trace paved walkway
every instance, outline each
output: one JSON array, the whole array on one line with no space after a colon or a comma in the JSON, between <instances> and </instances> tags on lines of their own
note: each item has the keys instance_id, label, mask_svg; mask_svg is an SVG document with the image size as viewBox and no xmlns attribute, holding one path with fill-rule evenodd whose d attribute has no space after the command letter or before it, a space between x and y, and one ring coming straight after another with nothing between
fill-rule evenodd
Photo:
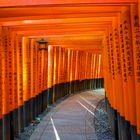
<instances>
[{"instance_id":1,"label":"paved walkway","mask_svg":"<svg viewBox=\"0 0 140 140\"><path fill-rule=\"evenodd\" d=\"M43 119L33 133L30 138L30 140L97 140L97 137L95 133L94 125L93 121L94 115L94 111L95 107L100 99L104 98L103 94L98 94L105 92L102 90L94 92L91 91L85 92L84 92L77 94L71 96L60 103L49 112Z\"/></svg>"}]
</instances>

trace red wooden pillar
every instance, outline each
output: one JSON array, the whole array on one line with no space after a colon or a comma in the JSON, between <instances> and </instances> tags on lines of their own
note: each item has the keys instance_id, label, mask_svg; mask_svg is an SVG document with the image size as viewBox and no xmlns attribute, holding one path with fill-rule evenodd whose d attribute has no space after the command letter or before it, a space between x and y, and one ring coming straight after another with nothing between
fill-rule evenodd
<instances>
[{"instance_id":1,"label":"red wooden pillar","mask_svg":"<svg viewBox=\"0 0 140 140\"><path fill-rule=\"evenodd\" d=\"M101 55L101 60L100 73L101 86L101 88L104 88L104 74L103 61L103 51Z\"/></svg>"},{"instance_id":2,"label":"red wooden pillar","mask_svg":"<svg viewBox=\"0 0 140 140\"><path fill-rule=\"evenodd\" d=\"M73 80L74 76L73 71L74 73L73 69L74 71L74 67L73 63L74 57L73 58L74 54L74 51L72 50L70 50L70 87L71 91L70 89L71 93L74 93L74 85L73 87L74 83L74 78Z\"/></svg>"},{"instance_id":3,"label":"red wooden pillar","mask_svg":"<svg viewBox=\"0 0 140 140\"><path fill-rule=\"evenodd\" d=\"M35 99L36 95L35 90L35 69L36 71L35 64L35 50L38 49L34 47L36 47L34 44L34 39L30 39L29 41L30 49L31 47L31 51L30 54L31 52L30 56L31 54L30 59L30 73L31 71L30 78L31 83L30 94L30 120L35 119Z\"/></svg>"},{"instance_id":4,"label":"red wooden pillar","mask_svg":"<svg viewBox=\"0 0 140 140\"><path fill-rule=\"evenodd\" d=\"M56 96L57 92L56 94L56 88L55 87L57 83L57 77L56 79L57 75L57 63L56 62L58 58L57 57L57 48L58 47L54 46L54 69L53 76L54 74L53 79L53 102L55 102L57 97L56 98L57 94Z\"/></svg>"},{"instance_id":5,"label":"red wooden pillar","mask_svg":"<svg viewBox=\"0 0 140 140\"><path fill-rule=\"evenodd\" d=\"M32 83L31 92L32 97L31 101L32 103L31 108L33 108L32 111L33 109L32 115L33 120L37 115L37 106L39 105L37 105L38 85L37 86L38 80L37 82L38 74L38 54L37 56L38 50L38 44L35 39L31 39L31 47L32 45L31 52L31 80L32 78L31 83Z\"/></svg>"},{"instance_id":6,"label":"red wooden pillar","mask_svg":"<svg viewBox=\"0 0 140 140\"><path fill-rule=\"evenodd\" d=\"M15 39L16 37L14 32L9 31L9 36L8 41L9 39L8 43L9 41L8 45L9 55L8 61L9 59L9 65L8 63L9 71L8 69L9 73L9 84L11 88L9 88L9 94L13 95L12 96L11 102L12 102L9 106L11 105L11 111L10 118L10 122L12 122L11 125L11 137L18 137L19 131L19 127L18 123L19 125L18 117L19 119L18 110L19 106L18 101L18 95L17 78L17 66L18 68L17 61L17 50L16 39Z\"/></svg>"},{"instance_id":7,"label":"red wooden pillar","mask_svg":"<svg viewBox=\"0 0 140 140\"><path fill-rule=\"evenodd\" d=\"M48 100L48 89L47 91L48 87L48 48L47 46L47 50L44 50L44 78L43 76L44 80L44 91L43 98L44 102L43 100L44 104L43 102L44 106L44 109L47 108Z\"/></svg>"},{"instance_id":8,"label":"red wooden pillar","mask_svg":"<svg viewBox=\"0 0 140 140\"><path fill-rule=\"evenodd\" d=\"M73 79L72 74L73 76L72 72L73 74L73 68L72 70L73 66L73 63L72 65L73 59L73 50L70 50L70 82L74 81L73 80L72 77Z\"/></svg>"},{"instance_id":9,"label":"red wooden pillar","mask_svg":"<svg viewBox=\"0 0 140 140\"><path fill-rule=\"evenodd\" d=\"M54 53L53 52L53 46L51 45L49 45L48 50L48 85L49 95L49 99L48 99L50 104L53 103L53 94L52 90L53 84L53 69L54 63L53 65L54 61L53 63L54 60L53 59L54 55L53 57Z\"/></svg>"},{"instance_id":10,"label":"red wooden pillar","mask_svg":"<svg viewBox=\"0 0 140 140\"><path fill-rule=\"evenodd\" d=\"M72 63L73 67L72 68L72 80L75 81L75 75L76 63L76 52L77 51L73 50L73 54L72 58L73 56Z\"/></svg>"},{"instance_id":11,"label":"red wooden pillar","mask_svg":"<svg viewBox=\"0 0 140 140\"><path fill-rule=\"evenodd\" d=\"M59 66L58 68L59 64L59 46L56 46L55 49L54 64L55 76L54 80L56 84L55 89L55 100L57 100L59 96L59 72L58 74L59 70Z\"/></svg>"},{"instance_id":12,"label":"red wooden pillar","mask_svg":"<svg viewBox=\"0 0 140 140\"><path fill-rule=\"evenodd\" d=\"M65 92L64 88L65 78L64 72L65 58L65 49L63 48L61 48L61 97L63 97L65 93L63 92Z\"/></svg>"},{"instance_id":13,"label":"red wooden pillar","mask_svg":"<svg viewBox=\"0 0 140 140\"><path fill-rule=\"evenodd\" d=\"M84 57L82 58L83 59L81 63L82 63L82 80L85 80L86 81L86 88L87 88L88 71L89 72L88 66L89 66L88 64L89 64L89 59L88 58L89 55L88 55L88 52L83 52ZM84 59L83 58L84 58Z\"/></svg>"},{"instance_id":14,"label":"red wooden pillar","mask_svg":"<svg viewBox=\"0 0 140 140\"><path fill-rule=\"evenodd\" d=\"M68 64L68 49L65 49L65 55L64 60L65 58L64 68L65 82L65 95L69 93L68 80L67 82L68 70L67 68Z\"/></svg>"},{"instance_id":15,"label":"red wooden pillar","mask_svg":"<svg viewBox=\"0 0 140 140\"><path fill-rule=\"evenodd\" d=\"M97 52L96 57L95 70L95 86L97 90L98 87L98 72L99 60L99 54Z\"/></svg>"},{"instance_id":16,"label":"red wooden pillar","mask_svg":"<svg viewBox=\"0 0 140 140\"><path fill-rule=\"evenodd\" d=\"M127 119L128 120L129 113L128 115L129 111L127 110L128 108L127 109L128 102L127 104L128 98L129 97L124 95L127 93L127 80L126 65L126 59L125 54L124 43L123 28L122 26L124 25L120 24L120 49L121 47L120 51L121 57L120 55L121 59L122 71L122 76L123 90L123 95L124 109L124 115Z\"/></svg>"},{"instance_id":17,"label":"red wooden pillar","mask_svg":"<svg viewBox=\"0 0 140 140\"><path fill-rule=\"evenodd\" d=\"M65 82L65 72L64 74L65 68L65 48L62 48L62 66L61 64L62 68L61 74L62 78L62 84L66 83ZM64 90L63 93L64 95Z\"/></svg>"},{"instance_id":18,"label":"red wooden pillar","mask_svg":"<svg viewBox=\"0 0 140 140\"><path fill-rule=\"evenodd\" d=\"M67 71L68 69L67 74L67 81L69 84L69 94L71 94L71 88L70 75L70 69L71 65L70 60L71 60L71 56L70 53L71 55L70 49L68 49L68 53L67 66Z\"/></svg>"},{"instance_id":19,"label":"red wooden pillar","mask_svg":"<svg viewBox=\"0 0 140 140\"><path fill-rule=\"evenodd\" d=\"M59 98L62 97L62 75L63 77L62 73L63 69L62 71L63 67L63 62L62 55L63 57L63 52L61 47L59 47L59 56L58 61L59 59L58 64L58 76L59 88L59 92L58 96Z\"/></svg>"},{"instance_id":20,"label":"red wooden pillar","mask_svg":"<svg viewBox=\"0 0 140 140\"><path fill-rule=\"evenodd\" d=\"M140 29L140 16L138 15L139 9L137 5L131 5L131 19L132 35L133 50L134 66L134 72L135 80L135 84L136 100L135 98L136 106L136 124L133 125L136 125L137 129L137 134L139 134L140 136L140 111L139 107L140 103L140 94L139 96L140 88L140 35L139 37Z\"/></svg>"},{"instance_id":21,"label":"red wooden pillar","mask_svg":"<svg viewBox=\"0 0 140 140\"><path fill-rule=\"evenodd\" d=\"M85 55L83 51L80 51L79 60L80 60L79 63L79 91L81 91L84 86L85 88L85 84L83 76L84 78L85 76L85 70L84 72L85 68L85 59L82 58L85 58ZM84 84L84 85L83 86L83 84Z\"/></svg>"},{"instance_id":22,"label":"red wooden pillar","mask_svg":"<svg viewBox=\"0 0 140 140\"><path fill-rule=\"evenodd\" d=\"M111 90L113 99L112 97L113 101L112 99L112 106L116 111L117 107L117 102L116 98L117 94L115 89L116 87L116 82L115 67L115 63L114 58L115 60L114 53L114 47L113 40L114 42L113 37L112 30L113 30L111 26L109 37L109 40L110 54L111 68L111 72L110 77L112 81L112 89Z\"/></svg>"},{"instance_id":23,"label":"red wooden pillar","mask_svg":"<svg viewBox=\"0 0 140 140\"><path fill-rule=\"evenodd\" d=\"M35 64L34 62L35 74L35 78L34 76L35 80L35 100L34 98L35 102L34 100L35 104L35 117L39 115L39 94L40 92L39 85L40 87L39 82L40 84L39 77L40 79L39 74L40 70L40 66L39 59L40 61L39 56L39 46L37 45L39 45L36 41L35 39L34 44L34 56L35 54L34 58Z\"/></svg>"},{"instance_id":24,"label":"red wooden pillar","mask_svg":"<svg viewBox=\"0 0 140 140\"><path fill-rule=\"evenodd\" d=\"M83 60L82 61L83 56L83 52L81 50L79 53L79 78L78 87L78 91L82 90L81 89L80 84L82 80L81 76L82 70L82 64L81 64ZM84 62L83 61L83 63L84 63Z\"/></svg>"},{"instance_id":25,"label":"red wooden pillar","mask_svg":"<svg viewBox=\"0 0 140 140\"><path fill-rule=\"evenodd\" d=\"M2 110L3 105L2 98L2 92L3 94L2 87L2 60L3 56L2 45L2 38L3 40L2 35L2 27L0 27L0 139L4 138L3 137L3 136L2 132L3 134L2 129L3 131L2 126L2 117L3 119Z\"/></svg>"},{"instance_id":26,"label":"red wooden pillar","mask_svg":"<svg viewBox=\"0 0 140 140\"><path fill-rule=\"evenodd\" d=\"M8 90L8 38L7 40L8 35L7 32L3 26L2 31L3 35L2 42L2 47L3 45L2 50L2 99L3 107L2 105L3 109L2 107L3 121L3 139L6 140L10 140L10 113L9 102L10 104L9 100L10 100L8 93L9 93Z\"/></svg>"},{"instance_id":27,"label":"red wooden pillar","mask_svg":"<svg viewBox=\"0 0 140 140\"><path fill-rule=\"evenodd\" d=\"M101 54L98 54L98 61L97 74L97 88L100 88L100 74L101 62Z\"/></svg>"},{"instance_id":28,"label":"red wooden pillar","mask_svg":"<svg viewBox=\"0 0 140 140\"><path fill-rule=\"evenodd\" d=\"M114 37L114 48L115 62L115 66L116 80L116 84L118 85L117 89L118 87L118 94L117 98L118 102L117 105L117 109L121 116L124 116L124 110L123 97L124 99L123 94L123 88L122 84L123 86L122 79L122 67L121 63L120 46L121 48L119 41L119 33L118 26L119 28L118 22L116 26L115 24L114 27L115 27L113 31Z\"/></svg>"},{"instance_id":29,"label":"red wooden pillar","mask_svg":"<svg viewBox=\"0 0 140 140\"><path fill-rule=\"evenodd\" d=\"M136 123L136 116L135 118L136 110L136 101L135 103L136 97L135 89L134 76L134 70L133 55L132 38L131 30L130 17L130 11L128 8L124 13L122 18L123 26L124 45L125 58L126 62L126 66L127 82L127 89L128 87L127 93L124 93L125 95L127 94L127 98L126 96L123 98L127 99L127 101L126 108L128 112L126 114L126 120L131 122L130 123L131 125L135 125Z\"/></svg>"},{"instance_id":30,"label":"red wooden pillar","mask_svg":"<svg viewBox=\"0 0 140 140\"><path fill-rule=\"evenodd\" d=\"M25 120L25 126L29 126L28 125L31 120L30 107L31 88L31 51L30 40L28 38L24 38L23 51L23 97L25 105L24 106L25 110L24 114L25 112L24 116Z\"/></svg>"},{"instance_id":31,"label":"red wooden pillar","mask_svg":"<svg viewBox=\"0 0 140 140\"><path fill-rule=\"evenodd\" d=\"M17 74L17 83L15 83L15 86L17 86L17 90L18 104L19 107L23 106L23 81L22 83L23 79L23 74L22 76L23 72L23 60L22 56L23 52L22 47L22 38L17 36L16 35L15 45L13 46L17 48L13 50L15 51L14 54L15 56L16 54L14 61L15 61L14 64L16 69L17 67L17 73L16 70L14 72L16 76ZM15 90L16 92L16 89Z\"/></svg>"},{"instance_id":32,"label":"red wooden pillar","mask_svg":"<svg viewBox=\"0 0 140 140\"><path fill-rule=\"evenodd\" d=\"M94 57L93 70L93 78L94 80L93 85L94 83L93 88L96 89L96 64L97 54L95 52Z\"/></svg>"},{"instance_id":33,"label":"red wooden pillar","mask_svg":"<svg viewBox=\"0 0 140 140\"><path fill-rule=\"evenodd\" d=\"M68 70L67 75L67 82L70 82L70 49L68 49L68 56L67 65L68 63L67 68Z\"/></svg>"},{"instance_id":34,"label":"red wooden pillar","mask_svg":"<svg viewBox=\"0 0 140 140\"><path fill-rule=\"evenodd\" d=\"M74 92L77 92L78 90L78 78L79 80L78 75L79 66L78 68L79 64L78 66L79 58L79 51L77 49L75 53L76 53L75 56L76 54L75 59L75 83Z\"/></svg>"},{"instance_id":35,"label":"red wooden pillar","mask_svg":"<svg viewBox=\"0 0 140 140\"><path fill-rule=\"evenodd\" d=\"M92 53L91 66L91 89L95 88L94 87L94 69L95 57L94 53Z\"/></svg>"},{"instance_id":36,"label":"red wooden pillar","mask_svg":"<svg viewBox=\"0 0 140 140\"><path fill-rule=\"evenodd\" d=\"M18 99L17 103L18 103L19 120L18 124L19 122L19 133L23 132L24 128L24 120L23 107L24 103L23 96L23 56L22 41L23 41L22 37L18 36L16 36L15 39L15 45L12 47L15 48L14 51L14 56L15 54L14 61L14 68L17 68L14 71L15 79L17 79L17 81L15 81L14 85L16 85L14 86L18 88L16 89L15 87L15 93L17 93L17 95L14 95L18 97ZM17 75L17 78L16 77Z\"/></svg>"},{"instance_id":37,"label":"red wooden pillar","mask_svg":"<svg viewBox=\"0 0 140 140\"><path fill-rule=\"evenodd\" d=\"M107 97L110 102L111 105L112 103L112 99L111 92L112 84L110 75L111 71L111 62L110 55L109 40L109 36L107 35L106 39L106 43L104 44L106 44L104 49L105 55L104 54L105 58L108 58L103 60L108 60L104 62L106 62L104 66L104 69L107 70L103 73L106 73L105 84L106 88L105 86L106 90L106 93Z\"/></svg>"},{"instance_id":38,"label":"red wooden pillar","mask_svg":"<svg viewBox=\"0 0 140 140\"><path fill-rule=\"evenodd\" d=\"M90 87L90 81L91 67L91 53L87 52L88 56L87 57L87 67L86 74L87 74L85 79L87 79L87 88L89 91Z\"/></svg>"},{"instance_id":39,"label":"red wooden pillar","mask_svg":"<svg viewBox=\"0 0 140 140\"><path fill-rule=\"evenodd\" d=\"M138 14L139 20L140 18L140 0L138 0ZM140 20L139 21L139 27L140 25ZM136 9L136 11L137 11L137 10Z\"/></svg>"}]
</instances>

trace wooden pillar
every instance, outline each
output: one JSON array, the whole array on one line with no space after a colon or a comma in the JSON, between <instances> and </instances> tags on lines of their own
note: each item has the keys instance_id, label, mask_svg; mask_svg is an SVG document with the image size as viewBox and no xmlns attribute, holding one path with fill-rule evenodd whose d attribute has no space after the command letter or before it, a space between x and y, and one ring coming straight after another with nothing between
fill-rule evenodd
<instances>
[{"instance_id":1,"label":"wooden pillar","mask_svg":"<svg viewBox=\"0 0 140 140\"><path fill-rule=\"evenodd\" d=\"M31 76L30 78L31 74L31 49L30 43L28 39L29 38L24 38L24 42L25 41L23 45L23 96L25 105L24 106L24 114L25 122L24 122L25 124L23 125L27 126L28 126L28 125L30 121L30 100L29 102L31 95Z\"/></svg>"},{"instance_id":2,"label":"wooden pillar","mask_svg":"<svg viewBox=\"0 0 140 140\"><path fill-rule=\"evenodd\" d=\"M49 99L48 99L50 104L53 103L53 95L52 91L53 81L53 65L54 67L53 62L54 64L53 60L54 62L53 57L53 46L49 45L48 50L48 83L49 95Z\"/></svg>"},{"instance_id":3,"label":"wooden pillar","mask_svg":"<svg viewBox=\"0 0 140 140\"><path fill-rule=\"evenodd\" d=\"M2 62L2 100L3 106L2 110L3 116L3 140L8 140L12 139L10 137L10 110L9 105L8 84L8 45L7 32L4 28L3 26L2 31L3 35L2 42L3 40L2 44L3 48L2 46L2 59L3 57Z\"/></svg>"},{"instance_id":4,"label":"wooden pillar","mask_svg":"<svg viewBox=\"0 0 140 140\"><path fill-rule=\"evenodd\" d=\"M18 121L19 125L19 133L23 132L24 130L24 120L23 107L24 103L23 96L23 56L22 41L23 41L21 37L16 36L15 40L15 44L16 45L12 46L17 48L13 50L17 50L14 52L14 56L15 54L16 56L14 60L15 61L14 65L14 68L17 68L17 71L13 72L16 73L13 75L17 75L17 78L15 77L17 79L17 83L15 80L15 86L17 86L17 89L14 90L18 90L14 92L16 93L17 91L18 103L19 108L18 106L19 123Z\"/></svg>"},{"instance_id":5,"label":"wooden pillar","mask_svg":"<svg viewBox=\"0 0 140 140\"><path fill-rule=\"evenodd\" d=\"M67 81L69 85L69 94L71 94L71 88L70 75L70 71L71 63L70 64L71 57L70 53L71 54L70 49L68 49L68 50L68 57L67 62L68 66L67 64L67 71L68 69L67 74Z\"/></svg>"},{"instance_id":6,"label":"wooden pillar","mask_svg":"<svg viewBox=\"0 0 140 140\"><path fill-rule=\"evenodd\" d=\"M135 100L136 104L136 123L134 123L132 124L137 126L137 134L140 135L140 111L139 107L140 103L140 94L139 96L140 88L140 34L139 36L140 30L140 17L139 13L140 1L139 3L139 7L136 5L131 5L131 21L132 37L133 48L134 68L135 84L135 88L136 96ZM134 94L133 95L134 97Z\"/></svg>"},{"instance_id":7,"label":"wooden pillar","mask_svg":"<svg viewBox=\"0 0 140 140\"><path fill-rule=\"evenodd\" d=\"M68 62L68 49L65 49L65 55L64 60L65 58L64 68L65 82L65 94L66 96L69 92L69 88L67 79L68 73L68 68L67 70Z\"/></svg>"},{"instance_id":8,"label":"wooden pillar","mask_svg":"<svg viewBox=\"0 0 140 140\"><path fill-rule=\"evenodd\" d=\"M75 84L74 91L77 92L78 90L78 78L79 80L78 74L79 66L78 68L79 64L78 66L79 60L79 51L77 49L76 51L75 64Z\"/></svg>"},{"instance_id":9,"label":"wooden pillar","mask_svg":"<svg viewBox=\"0 0 140 140\"><path fill-rule=\"evenodd\" d=\"M2 35L2 27L0 27L0 139L4 138L3 137L3 136L2 132L3 134L2 130L3 132L2 125L2 120L3 116L2 113L3 115L2 110L3 105L2 98L3 98L2 95L3 91L2 90L2 61L3 55L2 46L3 48L2 43L2 38L3 40Z\"/></svg>"}]
</instances>

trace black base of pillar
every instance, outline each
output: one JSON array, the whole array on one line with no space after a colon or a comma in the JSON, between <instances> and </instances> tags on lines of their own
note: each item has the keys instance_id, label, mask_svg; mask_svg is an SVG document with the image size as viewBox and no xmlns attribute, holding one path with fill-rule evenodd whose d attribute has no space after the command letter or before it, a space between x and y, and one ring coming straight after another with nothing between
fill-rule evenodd
<instances>
[{"instance_id":1,"label":"black base of pillar","mask_svg":"<svg viewBox=\"0 0 140 140\"><path fill-rule=\"evenodd\" d=\"M24 104L24 125L26 128L29 124L29 117L30 111L29 113L30 108L29 110L30 105L29 107L29 101L26 101Z\"/></svg>"},{"instance_id":2,"label":"black base of pillar","mask_svg":"<svg viewBox=\"0 0 140 140\"><path fill-rule=\"evenodd\" d=\"M121 140L122 140L122 130L121 121L121 117L119 113L117 113L118 125L118 139Z\"/></svg>"},{"instance_id":3,"label":"black base of pillar","mask_svg":"<svg viewBox=\"0 0 140 140\"><path fill-rule=\"evenodd\" d=\"M69 93L69 88L68 83L65 83L65 95L68 95ZM75 83L74 84L75 86ZM74 92L75 92L75 91L74 90Z\"/></svg>"},{"instance_id":4,"label":"black base of pillar","mask_svg":"<svg viewBox=\"0 0 140 140\"><path fill-rule=\"evenodd\" d=\"M104 88L104 78L102 78L101 81L101 88Z\"/></svg>"},{"instance_id":5,"label":"black base of pillar","mask_svg":"<svg viewBox=\"0 0 140 140\"><path fill-rule=\"evenodd\" d=\"M34 97L29 100L30 104L30 123L34 118L35 120L35 114L34 101Z\"/></svg>"},{"instance_id":6,"label":"black base of pillar","mask_svg":"<svg viewBox=\"0 0 140 140\"><path fill-rule=\"evenodd\" d=\"M68 95L68 84L66 83L64 83L64 94L65 96ZM73 88L73 93L74 91L74 86Z\"/></svg>"},{"instance_id":7,"label":"black base of pillar","mask_svg":"<svg viewBox=\"0 0 140 140\"><path fill-rule=\"evenodd\" d=\"M131 140L136 140L137 139L137 135L136 128L135 126L130 125L131 138Z\"/></svg>"},{"instance_id":8,"label":"black base of pillar","mask_svg":"<svg viewBox=\"0 0 140 140\"><path fill-rule=\"evenodd\" d=\"M83 82L79 80L78 83L78 92L81 91L81 82Z\"/></svg>"},{"instance_id":9,"label":"black base of pillar","mask_svg":"<svg viewBox=\"0 0 140 140\"><path fill-rule=\"evenodd\" d=\"M57 95L58 93L57 98L58 99L60 99L61 95L61 87L59 83L57 89Z\"/></svg>"},{"instance_id":10,"label":"black base of pillar","mask_svg":"<svg viewBox=\"0 0 140 140\"><path fill-rule=\"evenodd\" d=\"M45 93L45 110L48 106L48 90L46 90Z\"/></svg>"},{"instance_id":11,"label":"black base of pillar","mask_svg":"<svg viewBox=\"0 0 140 140\"><path fill-rule=\"evenodd\" d=\"M28 123L30 124L32 120L32 100L31 98L28 102Z\"/></svg>"},{"instance_id":12,"label":"black base of pillar","mask_svg":"<svg viewBox=\"0 0 140 140\"><path fill-rule=\"evenodd\" d=\"M38 93L37 98L37 117L40 113L40 100L39 102L40 98Z\"/></svg>"},{"instance_id":13,"label":"black base of pillar","mask_svg":"<svg viewBox=\"0 0 140 140\"><path fill-rule=\"evenodd\" d=\"M72 84L73 83L69 82L69 94L72 94L72 90L71 92L72 88Z\"/></svg>"},{"instance_id":14,"label":"black base of pillar","mask_svg":"<svg viewBox=\"0 0 140 140\"><path fill-rule=\"evenodd\" d=\"M42 112L42 95L43 94L39 93L38 97L39 103L38 101L39 109L39 114L43 113Z\"/></svg>"},{"instance_id":15,"label":"black base of pillar","mask_svg":"<svg viewBox=\"0 0 140 140\"><path fill-rule=\"evenodd\" d=\"M130 122L126 121L124 117L120 116L121 115L112 108L111 107L107 98L106 99L106 107L108 115L108 118L111 125L112 132L113 132L116 139L117 140L140 140L140 136L137 134L136 130L136 126L134 126L130 125Z\"/></svg>"},{"instance_id":16,"label":"black base of pillar","mask_svg":"<svg viewBox=\"0 0 140 140\"><path fill-rule=\"evenodd\" d=\"M85 80L83 82L83 86L85 92L87 89L87 81ZM81 90L82 90L82 89L81 88Z\"/></svg>"},{"instance_id":17,"label":"black base of pillar","mask_svg":"<svg viewBox=\"0 0 140 140\"><path fill-rule=\"evenodd\" d=\"M53 98L53 102L56 102L57 101L56 94L56 88L55 84L52 88Z\"/></svg>"},{"instance_id":18,"label":"black base of pillar","mask_svg":"<svg viewBox=\"0 0 140 140\"><path fill-rule=\"evenodd\" d=\"M60 90L59 96L60 94L59 98L63 97L63 86L61 82L59 85L59 92Z\"/></svg>"},{"instance_id":19,"label":"black base of pillar","mask_svg":"<svg viewBox=\"0 0 140 140\"><path fill-rule=\"evenodd\" d=\"M3 126L3 140L11 140L15 139L11 137L10 130L10 113L8 114L3 116L3 122L2 120Z\"/></svg>"},{"instance_id":20,"label":"black base of pillar","mask_svg":"<svg viewBox=\"0 0 140 140\"><path fill-rule=\"evenodd\" d=\"M94 90L98 87L96 87L97 83L96 85L97 82L97 79L95 77L94 82L93 88Z\"/></svg>"},{"instance_id":21,"label":"black base of pillar","mask_svg":"<svg viewBox=\"0 0 140 140\"><path fill-rule=\"evenodd\" d=\"M85 81L83 80L79 80L78 83L78 92L83 91L85 88Z\"/></svg>"},{"instance_id":22,"label":"black base of pillar","mask_svg":"<svg viewBox=\"0 0 140 140\"><path fill-rule=\"evenodd\" d=\"M74 94L74 86L75 82L73 80L71 83L71 93Z\"/></svg>"},{"instance_id":23,"label":"black base of pillar","mask_svg":"<svg viewBox=\"0 0 140 140\"><path fill-rule=\"evenodd\" d=\"M36 110L35 103L35 98L34 96L31 100L31 104L32 116L32 120L34 120L36 116L35 115Z\"/></svg>"},{"instance_id":24,"label":"black base of pillar","mask_svg":"<svg viewBox=\"0 0 140 140\"><path fill-rule=\"evenodd\" d=\"M65 92L65 84L63 82L61 85L62 96L60 97L64 97L66 93Z\"/></svg>"},{"instance_id":25,"label":"black base of pillar","mask_svg":"<svg viewBox=\"0 0 140 140\"><path fill-rule=\"evenodd\" d=\"M52 88L49 88L48 91L48 104L50 104L50 106L53 102L53 97L52 92L53 94Z\"/></svg>"},{"instance_id":26,"label":"black base of pillar","mask_svg":"<svg viewBox=\"0 0 140 140\"><path fill-rule=\"evenodd\" d=\"M90 90L90 83L91 85L90 79L87 79L87 90Z\"/></svg>"},{"instance_id":27,"label":"black base of pillar","mask_svg":"<svg viewBox=\"0 0 140 140\"><path fill-rule=\"evenodd\" d=\"M4 139L3 138L3 132L2 123L2 119L0 119L0 140Z\"/></svg>"},{"instance_id":28,"label":"black base of pillar","mask_svg":"<svg viewBox=\"0 0 140 140\"><path fill-rule=\"evenodd\" d=\"M106 100L106 104L108 116L109 122L111 126L111 128L116 140L118 140L118 135L119 137L118 132L118 128L117 115L117 111L112 108L109 103L107 99Z\"/></svg>"},{"instance_id":29,"label":"black base of pillar","mask_svg":"<svg viewBox=\"0 0 140 140\"><path fill-rule=\"evenodd\" d=\"M15 138L13 137L17 138L19 134L19 128L18 123L19 125L18 118L18 109L14 109L16 110L10 112L10 128L11 134L11 138Z\"/></svg>"},{"instance_id":30,"label":"black base of pillar","mask_svg":"<svg viewBox=\"0 0 140 140\"><path fill-rule=\"evenodd\" d=\"M40 94L42 93L39 93L38 98L38 109L40 115L41 113L41 98Z\"/></svg>"},{"instance_id":31,"label":"black base of pillar","mask_svg":"<svg viewBox=\"0 0 140 140\"><path fill-rule=\"evenodd\" d=\"M118 128L117 115L117 111L111 108L112 122L112 127L115 137L116 140L118 140Z\"/></svg>"},{"instance_id":32,"label":"black base of pillar","mask_svg":"<svg viewBox=\"0 0 140 140\"><path fill-rule=\"evenodd\" d=\"M24 130L24 110L23 106L20 106L18 109L18 113L19 127L19 133L22 133Z\"/></svg>"},{"instance_id":33,"label":"black base of pillar","mask_svg":"<svg viewBox=\"0 0 140 140\"><path fill-rule=\"evenodd\" d=\"M124 119L124 117L121 117L119 114L118 117L118 127L120 130L118 136L119 134L119 139L122 140L120 139L125 140L131 140L131 137L130 126L129 122Z\"/></svg>"},{"instance_id":34,"label":"black base of pillar","mask_svg":"<svg viewBox=\"0 0 140 140\"><path fill-rule=\"evenodd\" d=\"M137 135L137 140L140 140L140 135Z\"/></svg>"},{"instance_id":35,"label":"black base of pillar","mask_svg":"<svg viewBox=\"0 0 140 140\"><path fill-rule=\"evenodd\" d=\"M43 104L43 112L47 107L47 90L46 90L44 91L43 92L42 98Z\"/></svg>"},{"instance_id":36,"label":"black base of pillar","mask_svg":"<svg viewBox=\"0 0 140 140\"><path fill-rule=\"evenodd\" d=\"M58 84L54 86L55 96L54 101L57 101L58 99L58 95L59 91L58 88Z\"/></svg>"},{"instance_id":37,"label":"black base of pillar","mask_svg":"<svg viewBox=\"0 0 140 140\"><path fill-rule=\"evenodd\" d=\"M38 95L36 95L34 99L35 105L35 116L36 118L39 114L38 105Z\"/></svg>"},{"instance_id":38,"label":"black base of pillar","mask_svg":"<svg viewBox=\"0 0 140 140\"><path fill-rule=\"evenodd\" d=\"M123 134L122 137L124 140L131 140L130 126L129 122L127 121L123 118L122 119L122 127L123 125L122 134Z\"/></svg>"}]
</instances>

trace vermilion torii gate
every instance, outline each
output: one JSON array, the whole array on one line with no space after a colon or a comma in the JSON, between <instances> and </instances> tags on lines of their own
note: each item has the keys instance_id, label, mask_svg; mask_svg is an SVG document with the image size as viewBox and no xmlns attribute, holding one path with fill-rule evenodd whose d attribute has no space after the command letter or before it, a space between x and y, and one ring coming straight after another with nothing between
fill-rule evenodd
<instances>
[{"instance_id":1,"label":"vermilion torii gate","mask_svg":"<svg viewBox=\"0 0 140 140\"><path fill-rule=\"evenodd\" d=\"M0 3L0 97L0 139L5 140L11 140L19 135L30 122L38 115L46 109L48 104L51 104L63 96L83 90L95 89L103 87L103 79L106 95L107 109L113 132L116 136L116 139L134 140L139 139L140 131L140 93L140 39L139 35L140 31L139 27L140 23L139 16L140 18L140 1L134 0L85 0L74 0L70 2L66 0L42 0L38 1L32 0L13 1L7 0L2 0ZM46 50L40 50L38 42L42 38L46 40L48 43Z\"/></svg>"}]
</instances>

